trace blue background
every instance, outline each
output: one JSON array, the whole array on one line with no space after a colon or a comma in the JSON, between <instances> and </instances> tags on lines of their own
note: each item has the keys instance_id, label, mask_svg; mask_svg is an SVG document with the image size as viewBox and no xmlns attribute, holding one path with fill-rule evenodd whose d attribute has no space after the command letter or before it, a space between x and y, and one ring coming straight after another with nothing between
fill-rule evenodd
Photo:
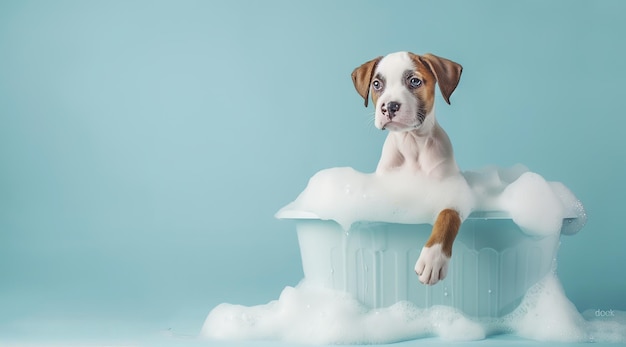
<instances>
[{"instance_id":1,"label":"blue background","mask_svg":"<svg viewBox=\"0 0 626 347\"><path fill-rule=\"evenodd\" d=\"M624 188L626 144L624 106L626 3L622 1L284 1L5 1L0 2L0 340L77 339L101 336L111 339L160 331L196 335L208 311L221 302L255 305L276 299L284 286L297 284L302 275L294 224L272 218L278 209L295 198L315 172L328 167L351 166L362 171L373 172L386 134L372 127L373 108L364 109L349 76L355 67L374 57L399 50L434 53L461 63L465 70L450 107L438 96L437 117L452 139L458 163L465 170L492 165L509 166L520 162L549 180L562 181L585 203L589 217L588 225L577 235L563 238L557 269L567 294L578 309L626 310Z\"/></svg>"}]
</instances>

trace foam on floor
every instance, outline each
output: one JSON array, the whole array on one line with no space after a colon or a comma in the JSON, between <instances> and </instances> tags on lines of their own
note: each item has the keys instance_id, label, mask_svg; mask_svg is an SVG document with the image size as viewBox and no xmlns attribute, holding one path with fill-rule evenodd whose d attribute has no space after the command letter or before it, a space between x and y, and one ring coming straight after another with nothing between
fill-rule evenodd
<instances>
[{"instance_id":1,"label":"foam on floor","mask_svg":"<svg viewBox=\"0 0 626 347\"><path fill-rule=\"evenodd\" d=\"M347 293L309 286L304 282L296 287L286 287L278 299L267 304L249 307L222 303L210 312L202 329L201 336L208 339L229 340L276 340L306 344L363 344L388 343L434 336L450 341L480 340L494 334L511 333L521 337L541 341L568 342L601 342L626 343L626 312L611 311L612 316L593 319L589 313L586 320L566 297L558 280L554 274L550 274L529 290L519 307L510 314L498 319L480 319L468 317L454 308L443 306L420 308L404 300L386 308L370 309L364 306Z\"/></svg>"}]
</instances>

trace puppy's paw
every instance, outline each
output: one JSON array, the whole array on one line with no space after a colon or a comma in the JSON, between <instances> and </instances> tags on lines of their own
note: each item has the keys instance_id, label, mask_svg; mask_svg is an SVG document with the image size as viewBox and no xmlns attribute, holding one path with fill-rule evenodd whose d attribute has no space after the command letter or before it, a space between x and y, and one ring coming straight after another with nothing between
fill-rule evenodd
<instances>
[{"instance_id":1,"label":"puppy's paw","mask_svg":"<svg viewBox=\"0 0 626 347\"><path fill-rule=\"evenodd\" d=\"M415 271L418 276L421 283L429 285L433 285L446 277L450 258L443 253L442 250L441 244L436 244L430 247L423 247L419 258L415 266Z\"/></svg>"}]
</instances>

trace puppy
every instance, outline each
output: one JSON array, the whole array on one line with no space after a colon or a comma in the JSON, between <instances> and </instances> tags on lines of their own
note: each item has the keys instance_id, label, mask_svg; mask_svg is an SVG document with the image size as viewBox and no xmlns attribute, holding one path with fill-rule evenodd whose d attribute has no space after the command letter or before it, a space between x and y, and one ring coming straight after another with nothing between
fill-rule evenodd
<instances>
[{"instance_id":1,"label":"puppy","mask_svg":"<svg viewBox=\"0 0 626 347\"><path fill-rule=\"evenodd\" d=\"M356 90L363 98L367 107L370 93L375 106L375 126L382 130L389 130L375 174L383 174L396 170L408 170L412 172L420 172L432 178L439 179L461 174L454 159L452 146L448 136L436 121L434 107L435 84L437 84L445 101L450 104L449 99L459 82L462 71L462 66L452 61L431 54L419 55L408 52L396 52L383 57L378 57L361 65L352 72L352 79ZM424 246L415 266L415 270L421 283L432 285L445 278L452 253L452 246L462 221L458 212L452 207L439 212L433 227L430 237Z\"/></svg>"}]
</instances>

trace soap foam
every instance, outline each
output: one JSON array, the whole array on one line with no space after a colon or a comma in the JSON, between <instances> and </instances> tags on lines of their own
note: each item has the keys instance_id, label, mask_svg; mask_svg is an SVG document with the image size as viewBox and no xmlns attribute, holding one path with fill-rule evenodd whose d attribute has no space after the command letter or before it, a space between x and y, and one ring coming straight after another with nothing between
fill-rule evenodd
<instances>
[{"instance_id":1,"label":"soap foam","mask_svg":"<svg viewBox=\"0 0 626 347\"><path fill-rule=\"evenodd\" d=\"M304 282L296 287L286 287L281 294L279 299L264 305L249 307L226 304L219 305L210 313L200 335L206 338L234 340L275 340L311 344L356 344L389 343L431 336L438 336L447 340L475 340L485 338L483 326L467 318L459 311L449 307L437 306L422 310L410 302L402 301L388 307L379 309L369 309L352 297L348 293L310 286Z\"/></svg>"},{"instance_id":2,"label":"soap foam","mask_svg":"<svg viewBox=\"0 0 626 347\"><path fill-rule=\"evenodd\" d=\"M526 232L530 234L535 234L546 235L558 233L561 229L563 219L565 216L565 207L560 198L555 193L547 182L539 175L535 173L527 172L522 174L519 178L507 186L500 196L500 205L503 210L508 212L515 223L519 226Z\"/></svg>"},{"instance_id":3,"label":"soap foam","mask_svg":"<svg viewBox=\"0 0 626 347\"><path fill-rule=\"evenodd\" d=\"M277 217L284 217L296 213L325 220L334 220L346 230L356 221L369 221L414 224L428 223L432 224L440 211L447 208L457 209L463 221L472 211L505 211L526 233L534 235L546 235L560 233L564 218L576 218L578 230L585 224L586 217L582 203L560 182L548 182L538 174L530 172L522 164L509 168L490 167L476 171L469 171L440 180L431 178L419 173L393 172L384 175L362 173L348 167L326 169L319 172L310 179L307 186L297 199L279 211Z\"/></svg>"},{"instance_id":4,"label":"soap foam","mask_svg":"<svg viewBox=\"0 0 626 347\"><path fill-rule=\"evenodd\" d=\"M228 340L276 340L306 344L358 344L389 343L434 336L450 341L463 341L480 340L492 334L512 333L524 338L543 341L566 342L626 342L626 312L611 311L613 317L602 319L585 319L565 296L561 285L555 275L551 273L530 289L517 309L504 317L496 319L469 318L457 309L444 306L435 306L424 309L404 300L386 308L368 309L347 293L308 285L305 281L296 287L286 287L278 299L267 304L249 307L227 304L222 304L213 309L206 320L201 332L202 338Z\"/></svg>"},{"instance_id":5,"label":"soap foam","mask_svg":"<svg viewBox=\"0 0 626 347\"><path fill-rule=\"evenodd\" d=\"M403 172L394 172L383 175L362 173L348 167L324 169L313 176L305 189L294 202L283 208L278 214L288 211L296 211L312 213L320 219L337 221L346 231L355 221L367 221L409 223L433 223L438 213L445 208L456 208L462 219L467 217L475 204L473 195L464 177L458 174L439 181L423 175Z\"/></svg>"},{"instance_id":6,"label":"soap foam","mask_svg":"<svg viewBox=\"0 0 626 347\"><path fill-rule=\"evenodd\" d=\"M586 342L585 322L574 306L566 297L560 283L555 275L551 274L529 289L521 303L516 310L506 317L505 321L517 335L531 339L543 341L568 342Z\"/></svg>"}]
</instances>

